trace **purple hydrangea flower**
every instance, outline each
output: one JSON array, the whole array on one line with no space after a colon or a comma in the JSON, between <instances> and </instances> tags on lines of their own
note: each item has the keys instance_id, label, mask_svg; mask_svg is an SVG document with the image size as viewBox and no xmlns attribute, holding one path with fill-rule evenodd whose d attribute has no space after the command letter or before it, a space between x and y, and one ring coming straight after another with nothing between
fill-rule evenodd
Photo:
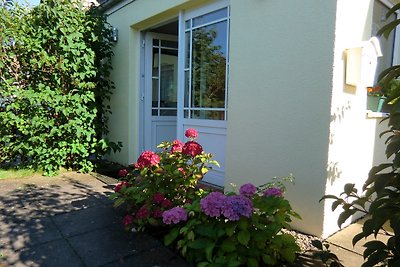
<instances>
[{"instance_id":1,"label":"purple hydrangea flower","mask_svg":"<svg viewBox=\"0 0 400 267\"><path fill-rule=\"evenodd\" d=\"M181 221L186 221L187 219L187 214L185 209L181 207L175 207L171 209L163 212L162 216L163 218L163 222L166 224L172 224L170 223L176 224L180 222Z\"/></svg>"},{"instance_id":2,"label":"purple hydrangea flower","mask_svg":"<svg viewBox=\"0 0 400 267\"><path fill-rule=\"evenodd\" d=\"M219 192L212 192L205 197L206 198L201 199L200 203L202 211L208 216L218 218L222 213L222 212L224 201L227 198L223 193Z\"/></svg>"},{"instance_id":3,"label":"purple hydrangea flower","mask_svg":"<svg viewBox=\"0 0 400 267\"><path fill-rule=\"evenodd\" d=\"M251 197L255 194L257 190L256 186L250 183L247 183L242 185L239 190L240 195L243 195L247 197Z\"/></svg>"},{"instance_id":4,"label":"purple hydrangea flower","mask_svg":"<svg viewBox=\"0 0 400 267\"><path fill-rule=\"evenodd\" d=\"M253 209L252 203L250 199L242 195L235 195L233 196L229 196L225 199L222 213L227 219L231 221L235 221L239 220L241 216L249 217L252 215Z\"/></svg>"},{"instance_id":5,"label":"purple hydrangea flower","mask_svg":"<svg viewBox=\"0 0 400 267\"><path fill-rule=\"evenodd\" d=\"M264 196L269 197L269 196L276 197L282 197L283 195L283 191L281 189L274 187L266 189L263 193Z\"/></svg>"}]
</instances>

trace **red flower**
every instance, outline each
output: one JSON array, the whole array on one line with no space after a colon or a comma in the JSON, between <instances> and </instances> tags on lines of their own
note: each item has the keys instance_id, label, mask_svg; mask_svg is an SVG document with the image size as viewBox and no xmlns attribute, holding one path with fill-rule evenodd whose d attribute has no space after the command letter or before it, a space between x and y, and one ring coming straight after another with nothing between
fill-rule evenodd
<instances>
[{"instance_id":1,"label":"red flower","mask_svg":"<svg viewBox=\"0 0 400 267\"><path fill-rule=\"evenodd\" d=\"M131 215L130 214L126 215L123 219L122 222L124 226L128 226L132 224L134 220L134 217Z\"/></svg>"},{"instance_id":2,"label":"red flower","mask_svg":"<svg viewBox=\"0 0 400 267\"><path fill-rule=\"evenodd\" d=\"M182 152L182 153L186 155L194 156L199 155L203 152L202 146L196 142L194 141L187 141L183 147Z\"/></svg>"},{"instance_id":3,"label":"red flower","mask_svg":"<svg viewBox=\"0 0 400 267\"><path fill-rule=\"evenodd\" d=\"M151 151L144 151L140 156L138 159L137 163L134 164L134 167L138 169L141 169L145 167L148 167L156 165L160 162L160 156L155 153Z\"/></svg>"},{"instance_id":4,"label":"red flower","mask_svg":"<svg viewBox=\"0 0 400 267\"><path fill-rule=\"evenodd\" d=\"M184 145L180 140L174 140L172 144L171 151L172 153L181 152L182 152L182 149Z\"/></svg>"},{"instance_id":5,"label":"red flower","mask_svg":"<svg viewBox=\"0 0 400 267\"><path fill-rule=\"evenodd\" d=\"M161 218L162 217L162 213L163 213L158 207L153 213L153 217L156 218Z\"/></svg>"},{"instance_id":6,"label":"red flower","mask_svg":"<svg viewBox=\"0 0 400 267\"><path fill-rule=\"evenodd\" d=\"M125 169L121 169L120 171L119 169L118 176L121 177L125 177L128 173L129 172Z\"/></svg>"},{"instance_id":7,"label":"red flower","mask_svg":"<svg viewBox=\"0 0 400 267\"><path fill-rule=\"evenodd\" d=\"M185 131L185 136L189 138L197 138L198 136L198 132L194 129L192 128L190 128Z\"/></svg>"},{"instance_id":8,"label":"red flower","mask_svg":"<svg viewBox=\"0 0 400 267\"><path fill-rule=\"evenodd\" d=\"M168 199L164 199L161 204L162 207L164 208L168 208L172 206L172 202Z\"/></svg>"},{"instance_id":9,"label":"red flower","mask_svg":"<svg viewBox=\"0 0 400 267\"><path fill-rule=\"evenodd\" d=\"M157 193L154 194L153 199L155 203L160 204L162 203L165 198L163 194L157 192Z\"/></svg>"},{"instance_id":10,"label":"red flower","mask_svg":"<svg viewBox=\"0 0 400 267\"><path fill-rule=\"evenodd\" d=\"M128 182L124 181L119 183L115 186L114 190L116 193L120 192L123 187L130 187L130 184Z\"/></svg>"},{"instance_id":11,"label":"red flower","mask_svg":"<svg viewBox=\"0 0 400 267\"><path fill-rule=\"evenodd\" d=\"M137 212L136 214L136 218L139 219L147 218L149 215L149 211L146 206L142 206Z\"/></svg>"}]
</instances>

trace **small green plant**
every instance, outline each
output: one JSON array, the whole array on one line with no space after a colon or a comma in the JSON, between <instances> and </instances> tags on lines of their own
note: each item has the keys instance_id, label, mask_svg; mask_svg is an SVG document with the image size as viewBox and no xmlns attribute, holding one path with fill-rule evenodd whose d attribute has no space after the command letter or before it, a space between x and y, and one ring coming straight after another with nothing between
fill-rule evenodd
<instances>
[{"instance_id":1,"label":"small green plant","mask_svg":"<svg viewBox=\"0 0 400 267\"><path fill-rule=\"evenodd\" d=\"M329 250L330 245L329 244L325 242L321 242L320 240L314 240L313 239L312 244L317 250L312 252L312 255L314 259L316 259L321 260L323 264L328 267L344 267L344 266L340 261L336 254L335 254Z\"/></svg>"},{"instance_id":2,"label":"small green plant","mask_svg":"<svg viewBox=\"0 0 400 267\"><path fill-rule=\"evenodd\" d=\"M186 130L186 136L191 139L184 144L178 140L171 142L163 142L157 147L162 150L158 152L147 151L143 152L134 166L134 172L129 173L127 170L121 170L120 175L124 181L118 184L115 188L115 193L110 196L115 202L115 206L119 206L125 204L127 208L127 214L124 220L124 225L128 228L134 227L137 230L143 230L148 226L158 226L162 225L162 212L172 207L181 205L191 202L202 194L203 190L197 187L197 183L209 170L213 166L219 166L218 162L212 159L212 155L204 152L200 144L196 142L197 132L193 129Z\"/></svg>"},{"instance_id":3,"label":"small green plant","mask_svg":"<svg viewBox=\"0 0 400 267\"><path fill-rule=\"evenodd\" d=\"M262 263L269 265L280 265L293 262L299 249L293 236L282 232L282 228L289 228L292 217L301 218L292 209L289 202L283 196L283 191L279 188L271 185L256 187L249 183L241 186L238 194L233 192L225 194L218 192L211 192L204 197L196 200L191 204L184 205L184 209L177 212L171 210L163 213L164 223L176 225L165 238L165 245L174 245L189 262L201 266L258 266Z\"/></svg>"}]
</instances>

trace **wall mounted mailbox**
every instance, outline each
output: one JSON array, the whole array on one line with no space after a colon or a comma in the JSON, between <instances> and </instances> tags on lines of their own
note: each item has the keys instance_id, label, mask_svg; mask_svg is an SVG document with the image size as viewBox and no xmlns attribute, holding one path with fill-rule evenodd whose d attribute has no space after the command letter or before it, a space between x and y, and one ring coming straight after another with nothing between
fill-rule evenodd
<instances>
[{"instance_id":1,"label":"wall mounted mailbox","mask_svg":"<svg viewBox=\"0 0 400 267\"><path fill-rule=\"evenodd\" d=\"M382 57L382 54L378 38L373 37L367 41L362 42L362 44L358 47L350 48L346 50L346 84L354 86L360 85L366 87L370 87L374 86L374 82L376 73L378 57Z\"/></svg>"}]
</instances>

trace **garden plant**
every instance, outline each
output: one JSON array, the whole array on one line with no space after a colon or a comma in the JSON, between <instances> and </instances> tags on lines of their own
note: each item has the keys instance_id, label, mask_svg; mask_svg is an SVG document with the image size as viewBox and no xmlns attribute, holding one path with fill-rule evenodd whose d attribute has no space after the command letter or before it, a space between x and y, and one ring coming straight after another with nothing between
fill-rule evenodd
<instances>
[{"instance_id":1,"label":"garden plant","mask_svg":"<svg viewBox=\"0 0 400 267\"><path fill-rule=\"evenodd\" d=\"M120 171L121 181L115 188L115 193L111 196L117 206L123 205L126 209L127 213L123 219L123 225L129 230L137 231L155 227L164 229L166 233L164 238L165 244L178 250L189 262L198 266L258 266L262 264L281 266L294 261L299 248L293 236L282 232L282 228L288 228L292 218L301 218L298 214L292 210L290 203L284 197L284 180L293 181L291 176L281 179L276 178L269 183L257 187L249 183L241 185L238 191L224 193L218 190L201 189L198 183L211 167L219 166L217 162L212 159L212 155L204 152L201 145L196 141L197 131L189 128L184 134L190 140L184 143L178 140L171 142L164 142L158 146L159 152L146 151L141 154L132 171L124 169Z\"/></svg>"},{"instance_id":2,"label":"garden plant","mask_svg":"<svg viewBox=\"0 0 400 267\"><path fill-rule=\"evenodd\" d=\"M103 137L107 132L107 114L111 111L107 102L114 86L109 79L112 53L111 30L104 16L83 8L81 1L69 0L45 0L32 9L14 2L0 0L0 150L0 163L8 162L44 170L45 174L51 175L58 171L60 167L77 169L83 171L89 171L93 168L90 158L99 157L112 150L117 151L121 145L110 141Z\"/></svg>"}]
</instances>

